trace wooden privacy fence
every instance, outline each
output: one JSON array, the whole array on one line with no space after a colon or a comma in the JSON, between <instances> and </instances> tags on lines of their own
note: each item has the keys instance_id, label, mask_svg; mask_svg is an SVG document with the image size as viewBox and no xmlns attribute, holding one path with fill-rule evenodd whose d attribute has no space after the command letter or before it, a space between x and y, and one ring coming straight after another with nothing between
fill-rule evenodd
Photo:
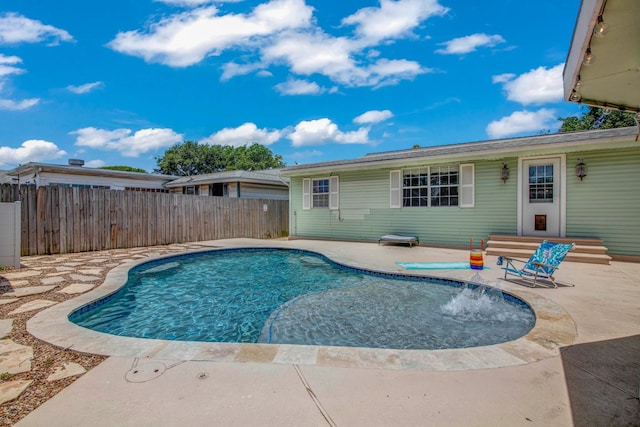
<instances>
[{"instance_id":1,"label":"wooden privacy fence","mask_svg":"<svg viewBox=\"0 0 640 427\"><path fill-rule=\"evenodd\" d=\"M274 238L288 235L288 201L276 200L194 196L190 195L49 186L37 188L32 185L1 184L0 189L0 202L12 202L19 199L22 203L21 255L30 255L67 253L147 246L228 238Z\"/></svg>"}]
</instances>

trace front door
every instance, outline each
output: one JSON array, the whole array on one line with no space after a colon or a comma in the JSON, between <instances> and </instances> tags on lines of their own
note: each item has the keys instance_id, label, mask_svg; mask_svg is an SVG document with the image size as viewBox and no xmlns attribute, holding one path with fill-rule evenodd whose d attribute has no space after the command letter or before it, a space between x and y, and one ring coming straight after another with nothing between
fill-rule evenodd
<instances>
[{"instance_id":1,"label":"front door","mask_svg":"<svg viewBox=\"0 0 640 427\"><path fill-rule=\"evenodd\" d=\"M526 236L544 236L561 237L561 196L560 192L561 166L561 158L548 158L523 160L522 199L522 234Z\"/></svg>"}]
</instances>

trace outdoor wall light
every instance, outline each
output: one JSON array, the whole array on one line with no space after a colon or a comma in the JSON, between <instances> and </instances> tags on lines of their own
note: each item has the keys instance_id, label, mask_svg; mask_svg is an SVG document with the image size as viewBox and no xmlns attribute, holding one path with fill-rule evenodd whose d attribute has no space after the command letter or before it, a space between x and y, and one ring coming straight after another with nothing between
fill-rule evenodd
<instances>
[{"instance_id":1,"label":"outdoor wall light","mask_svg":"<svg viewBox=\"0 0 640 427\"><path fill-rule=\"evenodd\" d=\"M575 102L580 102L581 98L580 94L575 90L573 90L570 96L570 101Z\"/></svg>"},{"instance_id":2,"label":"outdoor wall light","mask_svg":"<svg viewBox=\"0 0 640 427\"><path fill-rule=\"evenodd\" d=\"M597 37L601 37L605 36L608 32L610 27L607 23L603 21L602 15L599 15L597 19L597 24L595 25L593 34Z\"/></svg>"},{"instance_id":3,"label":"outdoor wall light","mask_svg":"<svg viewBox=\"0 0 640 427\"><path fill-rule=\"evenodd\" d=\"M506 182L509 178L509 167L507 163L503 163L503 165L501 171L501 178L503 181L503 183L507 183Z\"/></svg>"},{"instance_id":4,"label":"outdoor wall light","mask_svg":"<svg viewBox=\"0 0 640 427\"><path fill-rule=\"evenodd\" d=\"M594 63L595 61L595 55L592 53L590 48L587 48L583 62L584 65L590 65Z\"/></svg>"},{"instance_id":5,"label":"outdoor wall light","mask_svg":"<svg viewBox=\"0 0 640 427\"><path fill-rule=\"evenodd\" d=\"M575 85L575 90L580 90L582 88L583 84L582 80L581 82L581 77L579 74L576 82Z\"/></svg>"},{"instance_id":6,"label":"outdoor wall light","mask_svg":"<svg viewBox=\"0 0 640 427\"><path fill-rule=\"evenodd\" d=\"M583 158L582 157L578 158L579 163L576 165L575 169L576 175L580 180L580 181L584 180L582 179L587 176L587 168Z\"/></svg>"}]
</instances>

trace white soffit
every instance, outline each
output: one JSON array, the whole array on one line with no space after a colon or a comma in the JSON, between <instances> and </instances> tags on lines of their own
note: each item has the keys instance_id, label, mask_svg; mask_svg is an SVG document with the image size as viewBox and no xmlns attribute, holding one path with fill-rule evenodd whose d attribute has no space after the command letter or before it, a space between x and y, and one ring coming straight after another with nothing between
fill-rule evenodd
<instances>
[{"instance_id":1,"label":"white soffit","mask_svg":"<svg viewBox=\"0 0 640 427\"><path fill-rule=\"evenodd\" d=\"M603 107L608 107L637 112L640 111L640 0L583 0L581 6L564 72L564 92L565 100ZM600 37L594 36L594 29L598 23L599 15L608 26L608 32ZM584 64L584 58L589 48L594 58L591 64ZM574 90L580 98L572 97Z\"/></svg>"}]
</instances>

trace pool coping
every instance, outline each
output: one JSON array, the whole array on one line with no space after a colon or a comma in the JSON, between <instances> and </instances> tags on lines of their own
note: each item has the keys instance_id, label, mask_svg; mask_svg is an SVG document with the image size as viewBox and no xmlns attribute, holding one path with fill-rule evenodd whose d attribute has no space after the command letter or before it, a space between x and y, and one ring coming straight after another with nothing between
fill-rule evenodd
<instances>
[{"instance_id":1,"label":"pool coping","mask_svg":"<svg viewBox=\"0 0 640 427\"><path fill-rule=\"evenodd\" d=\"M524 336L513 341L492 345L459 349L421 350L390 349L278 344L246 343L224 343L162 340L122 337L94 331L77 325L68 320L69 315L81 307L116 292L126 283L130 268L177 255L169 254L128 262L112 269L107 275L103 283L91 291L51 307L38 313L27 322L27 331L39 339L56 346L81 352L108 356L171 360L268 363L406 370L445 371L494 368L523 365L559 355L561 347L572 344L577 339L577 328L571 316L558 304L533 292L529 292L524 289L501 291L519 298L532 308L536 316L535 326ZM308 250L324 256L334 262L352 268L397 276L401 275L396 271L374 270L345 259L327 250ZM180 256L231 248L222 247L183 252ZM445 273L437 276L418 275L422 277L436 277L459 282L466 281L449 277ZM259 248L292 249L284 246L270 245ZM498 287L491 283L484 283L490 287Z\"/></svg>"}]
</instances>

